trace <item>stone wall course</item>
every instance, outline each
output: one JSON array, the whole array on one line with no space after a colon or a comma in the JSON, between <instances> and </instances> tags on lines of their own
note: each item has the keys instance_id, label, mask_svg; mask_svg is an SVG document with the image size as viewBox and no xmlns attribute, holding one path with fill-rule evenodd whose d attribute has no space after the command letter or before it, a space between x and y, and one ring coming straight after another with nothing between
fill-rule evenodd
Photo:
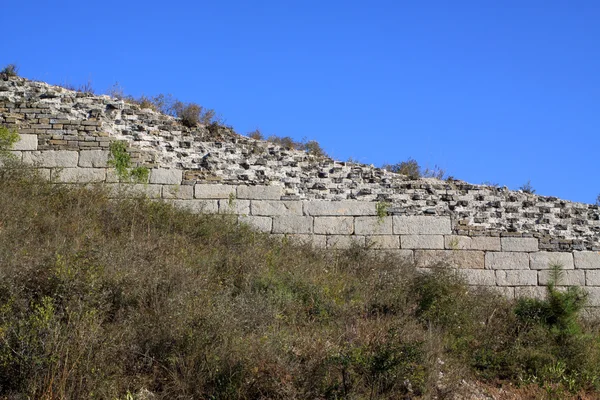
<instances>
[{"instance_id":1,"label":"stone wall course","mask_svg":"<svg viewBox=\"0 0 600 400\"><path fill-rule=\"evenodd\" d=\"M273 216L280 215L290 215L303 216L303 203L300 201L286 201L264 200L251 200L251 215Z\"/></svg>"},{"instance_id":2,"label":"stone wall course","mask_svg":"<svg viewBox=\"0 0 600 400\"><path fill-rule=\"evenodd\" d=\"M527 253L513 252L485 252L485 268L487 269L518 270L529 270L529 256Z\"/></svg>"},{"instance_id":3,"label":"stone wall course","mask_svg":"<svg viewBox=\"0 0 600 400\"><path fill-rule=\"evenodd\" d=\"M314 234L350 235L354 233L354 217L314 217Z\"/></svg>"},{"instance_id":4,"label":"stone wall course","mask_svg":"<svg viewBox=\"0 0 600 400\"><path fill-rule=\"evenodd\" d=\"M549 252L539 252L535 253L530 253L530 268L538 270L546 269L550 269L552 265L557 264L561 266L564 270L574 269L573 255L571 253Z\"/></svg>"},{"instance_id":5,"label":"stone wall course","mask_svg":"<svg viewBox=\"0 0 600 400\"><path fill-rule=\"evenodd\" d=\"M376 203L372 202L358 201L323 201L315 200L313 201L309 201L303 202L304 214L311 216L376 216Z\"/></svg>"},{"instance_id":6,"label":"stone wall course","mask_svg":"<svg viewBox=\"0 0 600 400\"><path fill-rule=\"evenodd\" d=\"M439 235L450 234L452 233L450 217L416 216L393 216L393 234L420 235Z\"/></svg>"},{"instance_id":7,"label":"stone wall course","mask_svg":"<svg viewBox=\"0 0 600 400\"><path fill-rule=\"evenodd\" d=\"M484 269L484 253L481 251L464 251L442 250L414 250L415 263L418 268L429 268L443 265L461 269Z\"/></svg>"},{"instance_id":8,"label":"stone wall course","mask_svg":"<svg viewBox=\"0 0 600 400\"><path fill-rule=\"evenodd\" d=\"M403 249L444 249L444 235L400 235L400 247Z\"/></svg>"}]
</instances>

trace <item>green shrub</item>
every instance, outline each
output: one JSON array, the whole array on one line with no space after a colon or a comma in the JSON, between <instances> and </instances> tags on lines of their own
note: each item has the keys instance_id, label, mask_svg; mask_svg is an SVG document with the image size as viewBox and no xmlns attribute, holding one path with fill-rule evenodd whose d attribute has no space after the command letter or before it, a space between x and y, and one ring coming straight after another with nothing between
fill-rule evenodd
<instances>
[{"instance_id":1,"label":"green shrub","mask_svg":"<svg viewBox=\"0 0 600 400\"><path fill-rule=\"evenodd\" d=\"M110 144L110 158L108 162L109 165L115 168L119 181L124 182L144 183L148 182L149 172L148 168L139 166L134 168L131 165L131 157L127 151L127 142L123 141L115 141Z\"/></svg>"},{"instance_id":2,"label":"green shrub","mask_svg":"<svg viewBox=\"0 0 600 400\"><path fill-rule=\"evenodd\" d=\"M394 173L402 174L407 176L411 179L430 178L443 179L445 175L445 171L437 166L432 169L427 168L423 169L415 159L409 158L408 160L392 165L388 164L384 164L382 168Z\"/></svg>"},{"instance_id":3,"label":"green shrub","mask_svg":"<svg viewBox=\"0 0 600 400\"><path fill-rule=\"evenodd\" d=\"M16 142L19 141L19 136L15 129L10 129L0 125L0 160L5 160L13 158L10 152Z\"/></svg>"},{"instance_id":4,"label":"green shrub","mask_svg":"<svg viewBox=\"0 0 600 400\"><path fill-rule=\"evenodd\" d=\"M2 76L6 78L10 77L14 77L18 76L18 68L16 64L9 64L3 68L0 72L0 76Z\"/></svg>"}]
</instances>

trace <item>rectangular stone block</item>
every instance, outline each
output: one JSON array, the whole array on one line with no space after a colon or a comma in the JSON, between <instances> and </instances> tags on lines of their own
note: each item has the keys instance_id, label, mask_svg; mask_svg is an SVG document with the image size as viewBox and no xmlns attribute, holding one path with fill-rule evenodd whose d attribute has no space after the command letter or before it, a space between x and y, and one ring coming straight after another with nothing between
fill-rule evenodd
<instances>
[{"instance_id":1,"label":"rectangular stone block","mask_svg":"<svg viewBox=\"0 0 600 400\"><path fill-rule=\"evenodd\" d=\"M19 151L33 151L37 150L38 142L37 135L33 134L19 134L19 140L13 145L12 150Z\"/></svg>"},{"instance_id":2,"label":"rectangular stone block","mask_svg":"<svg viewBox=\"0 0 600 400\"><path fill-rule=\"evenodd\" d=\"M600 307L600 287L587 287L583 289L588 293L587 306L594 307Z\"/></svg>"},{"instance_id":3,"label":"rectangular stone block","mask_svg":"<svg viewBox=\"0 0 600 400\"><path fill-rule=\"evenodd\" d=\"M159 199L161 196L162 189L161 185L133 184L127 184L120 183L116 184L108 184L106 185L110 191L111 195L115 197L126 198L134 197L145 196L152 199Z\"/></svg>"},{"instance_id":4,"label":"rectangular stone block","mask_svg":"<svg viewBox=\"0 0 600 400\"><path fill-rule=\"evenodd\" d=\"M586 279L586 283L584 283L588 286L600 286L600 270L586 270L585 273Z\"/></svg>"},{"instance_id":5,"label":"rectangular stone block","mask_svg":"<svg viewBox=\"0 0 600 400\"><path fill-rule=\"evenodd\" d=\"M529 254L516 252L487 252L485 255L485 269L496 269L519 270L529 270Z\"/></svg>"},{"instance_id":6,"label":"rectangular stone block","mask_svg":"<svg viewBox=\"0 0 600 400\"><path fill-rule=\"evenodd\" d=\"M79 152L79 159L78 166L86 168L104 168L108 167L109 151L101 150L83 150Z\"/></svg>"},{"instance_id":7,"label":"rectangular stone block","mask_svg":"<svg viewBox=\"0 0 600 400\"><path fill-rule=\"evenodd\" d=\"M460 269L460 275L466 280L467 284L471 285L484 286L496 286L496 278L495 271L491 270L475 269Z\"/></svg>"},{"instance_id":8,"label":"rectangular stone block","mask_svg":"<svg viewBox=\"0 0 600 400\"><path fill-rule=\"evenodd\" d=\"M444 249L444 237L441 235L400 235L400 247L403 249Z\"/></svg>"},{"instance_id":9,"label":"rectangular stone block","mask_svg":"<svg viewBox=\"0 0 600 400\"><path fill-rule=\"evenodd\" d=\"M275 233L302 234L313 233L313 217L307 216L275 216L273 219L273 228L272 232Z\"/></svg>"},{"instance_id":10,"label":"rectangular stone block","mask_svg":"<svg viewBox=\"0 0 600 400\"><path fill-rule=\"evenodd\" d=\"M236 199L237 197L236 190L237 192L237 186L233 185L215 184L196 184L194 187L194 197L198 199Z\"/></svg>"},{"instance_id":11,"label":"rectangular stone block","mask_svg":"<svg viewBox=\"0 0 600 400\"><path fill-rule=\"evenodd\" d=\"M193 199L193 195L194 189L192 185L164 185L162 188L162 199L183 199L188 200Z\"/></svg>"},{"instance_id":12,"label":"rectangular stone block","mask_svg":"<svg viewBox=\"0 0 600 400\"><path fill-rule=\"evenodd\" d=\"M413 250L391 249L375 249L371 251L375 256L384 257L390 257L394 260L397 260L403 263L407 263L413 265L415 261L414 254Z\"/></svg>"},{"instance_id":13,"label":"rectangular stone block","mask_svg":"<svg viewBox=\"0 0 600 400\"><path fill-rule=\"evenodd\" d=\"M542 269L550 269L552 265L557 264L562 266L562 269L568 270L569 269L574 269L573 254L564 252L538 252L530 254L530 268L539 270Z\"/></svg>"},{"instance_id":14,"label":"rectangular stone block","mask_svg":"<svg viewBox=\"0 0 600 400\"><path fill-rule=\"evenodd\" d=\"M227 214L244 215L250 215L250 200L241 200L237 199L235 200L223 199L218 200L219 208L219 213Z\"/></svg>"},{"instance_id":15,"label":"rectangular stone block","mask_svg":"<svg viewBox=\"0 0 600 400\"><path fill-rule=\"evenodd\" d=\"M586 280L585 271L581 270L567 270L562 272L559 279L555 286L582 286L586 285ZM551 270L539 270L538 273L538 284L545 286L549 283L551 276Z\"/></svg>"},{"instance_id":16,"label":"rectangular stone block","mask_svg":"<svg viewBox=\"0 0 600 400\"><path fill-rule=\"evenodd\" d=\"M538 252L538 238L506 237L501 237L501 242L502 252Z\"/></svg>"},{"instance_id":17,"label":"rectangular stone block","mask_svg":"<svg viewBox=\"0 0 600 400\"><path fill-rule=\"evenodd\" d=\"M455 268L468 269L484 269L484 252L480 251L475 251L435 250L415 250L414 253L416 265L421 268L429 268L439 266L447 266Z\"/></svg>"},{"instance_id":18,"label":"rectangular stone block","mask_svg":"<svg viewBox=\"0 0 600 400\"><path fill-rule=\"evenodd\" d=\"M575 268L580 269L600 269L600 252L586 251L577 251L573 253L574 259Z\"/></svg>"},{"instance_id":19,"label":"rectangular stone block","mask_svg":"<svg viewBox=\"0 0 600 400\"><path fill-rule=\"evenodd\" d=\"M351 235L354 231L354 217L342 217L314 217L314 233L319 234L346 235Z\"/></svg>"},{"instance_id":20,"label":"rectangular stone block","mask_svg":"<svg viewBox=\"0 0 600 400\"><path fill-rule=\"evenodd\" d=\"M182 170L174 169L167 169L159 168L150 170L150 184L181 184L182 178Z\"/></svg>"},{"instance_id":21,"label":"rectangular stone block","mask_svg":"<svg viewBox=\"0 0 600 400\"><path fill-rule=\"evenodd\" d=\"M501 242L500 237L493 237L477 236L471 238L471 250L501 251Z\"/></svg>"},{"instance_id":22,"label":"rectangular stone block","mask_svg":"<svg viewBox=\"0 0 600 400\"><path fill-rule=\"evenodd\" d=\"M436 234L447 235L451 234L451 221L450 217L442 216L393 216L393 230L394 234L421 235L431 235Z\"/></svg>"},{"instance_id":23,"label":"rectangular stone block","mask_svg":"<svg viewBox=\"0 0 600 400\"><path fill-rule=\"evenodd\" d=\"M329 248L346 249L351 248L357 246L365 246L365 236L347 235L327 235L327 247Z\"/></svg>"},{"instance_id":24,"label":"rectangular stone block","mask_svg":"<svg viewBox=\"0 0 600 400\"><path fill-rule=\"evenodd\" d=\"M313 201L307 201L303 203L305 215L318 216L372 216L376 215L376 202L354 201L351 200L347 201L320 201L317 200Z\"/></svg>"},{"instance_id":25,"label":"rectangular stone block","mask_svg":"<svg viewBox=\"0 0 600 400\"><path fill-rule=\"evenodd\" d=\"M366 239L366 246L372 249L398 249L400 246L399 236L395 235L376 235L374 236L368 236Z\"/></svg>"},{"instance_id":26,"label":"rectangular stone block","mask_svg":"<svg viewBox=\"0 0 600 400\"><path fill-rule=\"evenodd\" d=\"M547 294L547 289L543 286L523 286L514 288L515 292L515 298L529 298L538 299L542 300L546 298Z\"/></svg>"},{"instance_id":27,"label":"rectangular stone block","mask_svg":"<svg viewBox=\"0 0 600 400\"><path fill-rule=\"evenodd\" d=\"M377 217L370 217L355 217L354 224L355 228L355 234L360 235L387 235L392 234L392 217L385 217L381 218Z\"/></svg>"},{"instance_id":28,"label":"rectangular stone block","mask_svg":"<svg viewBox=\"0 0 600 400\"><path fill-rule=\"evenodd\" d=\"M212 214L218 212L218 204L216 200L200 200L195 199L191 200L171 200L172 204L177 207L188 210L194 213L201 214Z\"/></svg>"},{"instance_id":29,"label":"rectangular stone block","mask_svg":"<svg viewBox=\"0 0 600 400\"><path fill-rule=\"evenodd\" d=\"M241 223L246 224L255 229L263 232L270 233L272 230L272 217L256 216L245 216L241 215L243 216L238 216L238 222Z\"/></svg>"},{"instance_id":30,"label":"rectangular stone block","mask_svg":"<svg viewBox=\"0 0 600 400\"><path fill-rule=\"evenodd\" d=\"M262 200L279 200L283 194L283 186L247 186L243 185L238 187L237 192L237 198L241 199Z\"/></svg>"},{"instance_id":31,"label":"rectangular stone block","mask_svg":"<svg viewBox=\"0 0 600 400\"><path fill-rule=\"evenodd\" d=\"M496 280L498 286L538 286L538 280L537 271L525 270L496 270Z\"/></svg>"},{"instance_id":32,"label":"rectangular stone block","mask_svg":"<svg viewBox=\"0 0 600 400\"><path fill-rule=\"evenodd\" d=\"M468 236L452 235L444 235L444 241L445 249L452 250L467 250L471 249L471 243L472 239Z\"/></svg>"},{"instance_id":33,"label":"rectangular stone block","mask_svg":"<svg viewBox=\"0 0 600 400\"><path fill-rule=\"evenodd\" d=\"M303 206L301 201L285 201L263 200L251 200L251 209L250 213L253 215L266 216L294 215L301 216L303 215Z\"/></svg>"},{"instance_id":34,"label":"rectangular stone block","mask_svg":"<svg viewBox=\"0 0 600 400\"><path fill-rule=\"evenodd\" d=\"M79 155L77 151L61 150L48 150L44 151L28 151L23 153L23 162L32 165L39 167L58 168L56 167L65 168L74 168L78 166Z\"/></svg>"},{"instance_id":35,"label":"rectangular stone block","mask_svg":"<svg viewBox=\"0 0 600 400\"><path fill-rule=\"evenodd\" d=\"M51 176L51 180L60 183L97 183L105 181L106 174L106 170L101 168L62 168L52 170Z\"/></svg>"}]
</instances>

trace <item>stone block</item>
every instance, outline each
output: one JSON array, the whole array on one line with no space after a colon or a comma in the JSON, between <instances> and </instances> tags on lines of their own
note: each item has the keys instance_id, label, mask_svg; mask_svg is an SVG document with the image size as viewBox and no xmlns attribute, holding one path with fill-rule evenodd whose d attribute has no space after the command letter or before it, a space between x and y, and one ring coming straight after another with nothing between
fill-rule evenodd
<instances>
[{"instance_id":1,"label":"stone block","mask_svg":"<svg viewBox=\"0 0 600 400\"><path fill-rule=\"evenodd\" d=\"M218 200L219 208L219 213L227 214L244 215L250 215L250 200L230 200L222 199Z\"/></svg>"},{"instance_id":2,"label":"stone block","mask_svg":"<svg viewBox=\"0 0 600 400\"><path fill-rule=\"evenodd\" d=\"M537 271L525 270L496 270L496 280L498 286L537 286L538 282L538 275Z\"/></svg>"},{"instance_id":3,"label":"stone block","mask_svg":"<svg viewBox=\"0 0 600 400\"><path fill-rule=\"evenodd\" d=\"M522 286L514 288L515 292L515 298L529 298L538 299L542 300L546 298L547 294L547 289L543 286Z\"/></svg>"},{"instance_id":4,"label":"stone block","mask_svg":"<svg viewBox=\"0 0 600 400\"><path fill-rule=\"evenodd\" d=\"M584 283L588 286L600 286L600 270L586 270L585 273L586 279L586 283Z\"/></svg>"},{"instance_id":5,"label":"stone block","mask_svg":"<svg viewBox=\"0 0 600 400\"><path fill-rule=\"evenodd\" d=\"M485 255L485 269L490 269L522 270L529 270L529 254L516 252L487 252Z\"/></svg>"},{"instance_id":6,"label":"stone block","mask_svg":"<svg viewBox=\"0 0 600 400\"><path fill-rule=\"evenodd\" d=\"M237 198L236 192L237 186L233 185L215 184L196 184L194 187L194 197L197 199L233 199L233 200Z\"/></svg>"},{"instance_id":7,"label":"stone block","mask_svg":"<svg viewBox=\"0 0 600 400\"><path fill-rule=\"evenodd\" d=\"M61 150L48 150L44 151L28 151L23 153L23 162L32 165L39 167L56 168L74 168L78 166L79 153L77 151Z\"/></svg>"},{"instance_id":8,"label":"stone block","mask_svg":"<svg viewBox=\"0 0 600 400\"><path fill-rule=\"evenodd\" d=\"M538 239L534 238L508 237L502 237L501 242L502 252L538 252Z\"/></svg>"},{"instance_id":9,"label":"stone block","mask_svg":"<svg viewBox=\"0 0 600 400\"><path fill-rule=\"evenodd\" d=\"M329 248L346 249L358 246L365 246L365 236L347 235L327 235L327 247Z\"/></svg>"},{"instance_id":10,"label":"stone block","mask_svg":"<svg viewBox=\"0 0 600 400\"><path fill-rule=\"evenodd\" d=\"M397 260L403 263L408 263L412 265L415 263L414 254L413 250L391 249L377 249L372 251L373 254L380 257L390 257L394 260Z\"/></svg>"},{"instance_id":11,"label":"stone block","mask_svg":"<svg viewBox=\"0 0 600 400\"><path fill-rule=\"evenodd\" d=\"M366 246L372 249L398 249L400 246L399 236L395 235L376 235L374 236L368 236L366 239Z\"/></svg>"},{"instance_id":12,"label":"stone block","mask_svg":"<svg viewBox=\"0 0 600 400\"><path fill-rule=\"evenodd\" d=\"M19 134L19 140L13 145L12 150L19 151L33 151L37 150L38 143L38 139L37 135L33 134Z\"/></svg>"},{"instance_id":13,"label":"stone block","mask_svg":"<svg viewBox=\"0 0 600 400\"><path fill-rule=\"evenodd\" d=\"M421 268L429 268L437 266L444 265L455 268L468 269L484 269L484 251L469 251L439 250L415 250L414 254L416 265Z\"/></svg>"},{"instance_id":14,"label":"stone block","mask_svg":"<svg viewBox=\"0 0 600 400\"><path fill-rule=\"evenodd\" d=\"M473 250L499 251L501 250L501 242L500 237L493 237L477 236L471 238L471 245L470 249Z\"/></svg>"},{"instance_id":15,"label":"stone block","mask_svg":"<svg viewBox=\"0 0 600 400\"><path fill-rule=\"evenodd\" d=\"M586 285L586 278L585 271L581 270L566 270L561 273L560 279L556 282L556 286L582 286ZM549 283L551 275L551 270L539 270L538 273L538 284L545 286Z\"/></svg>"},{"instance_id":16,"label":"stone block","mask_svg":"<svg viewBox=\"0 0 600 400\"><path fill-rule=\"evenodd\" d=\"M573 255L572 253L558 252L539 252L535 253L530 253L530 268L538 270L543 269L550 269L552 265L556 264L561 265L563 269L567 270L570 269L574 269Z\"/></svg>"},{"instance_id":17,"label":"stone block","mask_svg":"<svg viewBox=\"0 0 600 400\"><path fill-rule=\"evenodd\" d=\"M275 216L273 219L273 233L301 234L313 233L313 217L307 216Z\"/></svg>"},{"instance_id":18,"label":"stone block","mask_svg":"<svg viewBox=\"0 0 600 400\"><path fill-rule=\"evenodd\" d=\"M585 287L584 290L588 293L587 306L594 307L600 307L600 287Z\"/></svg>"},{"instance_id":19,"label":"stone block","mask_svg":"<svg viewBox=\"0 0 600 400\"><path fill-rule=\"evenodd\" d=\"M511 300L515 298L515 287L507 286L489 286L488 289L493 291L506 298L507 299ZM519 287L522 288L531 288L527 286L523 286L525 287Z\"/></svg>"},{"instance_id":20,"label":"stone block","mask_svg":"<svg viewBox=\"0 0 600 400\"><path fill-rule=\"evenodd\" d=\"M162 190L162 199L182 199L189 200L193 199L194 189L192 185L163 185Z\"/></svg>"},{"instance_id":21,"label":"stone block","mask_svg":"<svg viewBox=\"0 0 600 400\"><path fill-rule=\"evenodd\" d=\"M495 271L491 270L477 269L460 269L460 275L466 280L467 284L471 285L484 286L496 286L496 278Z\"/></svg>"},{"instance_id":22,"label":"stone block","mask_svg":"<svg viewBox=\"0 0 600 400\"><path fill-rule=\"evenodd\" d=\"M174 169L167 169L160 168L156 169L152 169L150 172L150 184L181 184L182 180L182 170Z\"/></svg>"},{"instance_id":23,"label":"stone block","mask_svg":"<svg viewBox=\"0 0 600 400\"><path fill-rule=\"evenodd\" d=\"M354 217L345 217L341 216L339 217L314 217L314 233L319 234L346 235L351 235L354 231Z\"/></svg>"},{"instance_id":24,"label":"stone block","mask_svg":"<svg viewBox=\"0 0 600 400\"><path fill-rule=\"evenodd\" d=\"M355 234L360 235L387 235L392 234L392 217L384 217L382 218L365 216L367 217L355 217L354 225L355 227Z\"/></svg>"},{"instance_id":25,"label":"stone block","mask_svg":"<svg viewBox=\"0 0 600 400\"><path fill-rule=\"evenodd\" d=\"M262 232L270 233L272 229L272 217L256 216L242 216L244 215L238 217L238 222L241 223L246 224L255 229Z\"/></svg>"},{"instance_id":26,"label":"stone block","mask_svg":"<svg viewBox=\"0 0 600 400\"><path fill-rule=\"evenodd\" d=\"M251 209L250 213L253 215L266 216L294 215L301 216L303 215L303 206L301 201L285 201L263 200L251 200Z\"/></svg>"},{"instance_id":27,"label":"stone block","mask_svg":"<svg viewBox=\"0 0 600 400\"><path fill-rule=\"evenodd\" d=\"M354 201L320 201L316 200L314 201L308 201L304 202L304 214L314 216L372 216L376 215L376 202Z\"/></svg>"},{"instance_id":28,"label":"stone block","mask_svg":"<svg viewBox=\"0 0 600 400\"><path fill-rule=\"evenodd\" d=\"M445 249L452 250L467 250L471 249L471 243L472 239L468 236L452 235L444 235L444 243Z\"/></svg>"},{"instance_id":29,"label":"stone block","mask_svg":"<svg viewBox=\"0 0 600 400\"><path fill-rule=\"evenodd\" d=\"M580 269L600 269L600 252L588 251L577 251L573 253L574 259L575 268Z\"/></svg>"},{"instance_id":30,"label":"stone block","mask_svg":"<svg viewBox=\"0 0 600 400\"><path fill-rule=\"evenodd\" d=\"M284 189L282 186L247 186L243 185L238 187L237 192L237 198L241 199L262 200L280 200L281 196L283 195Z\"/></svg>"},{"instance_id":31,"label":"stone block","mask_svg":"<svg viewBox=\"0 0 600 400\"><path fill-rule=\"evenodd\" d=\"M60 183L97 183L105 181L106 174L106 170L101 168L62 168L58 169L52 170L51 176L51 180Z\"/></svg>"},{"instance_id":32,"label":"stone block","mask_svg":"<svg viewBox=\"0 0 600 400\"><path fill-rule=\"evenodd\" d=\"M104 168L108 167L109 151L101 150L83 150L79 152L79 159L78 166L86 168Z\"/></svg>"},{"instance_id":33,"label":"stone block","mask_svg":"<svg viewBox=\"0 0 600 400\"><path fill-rule=\"evenodd\" d=\"M441 235L400 235L400 247L403 249L444 249L444 237Z\"/></svg>"},{"instance_id":34,"label":"stone block","mask_svg":"<svg viewBox=\"0 0 600 400\"><path fill-rule=\"evenodd\" d=\"M416 235L447 235L451 234L451 222L450 217L442 216L393 216L393 234Z\"/></svg>"},{"instance_id":35,"label":"stone block","mask_svg":"<svg viewBox=\"0 0 600 400\"><path fill-rule=\"evenodd\" d=\"M158 199L161 197L162 187L161 185L133 184L117 183L118 184L113 183L107 184L112 196L122 198L136 197L143 196L153 199Z\"/></svg>"},{"instance_id":36,"label":"stone block","mask_svg":"<svg viewBox=\"0 0 600 400\"><path fill-rule=\"evenodd\" d=\"M214 213L218 213L218 202L215 200L202 200L195 199L191 200L172 200L172 204L177 207L188 210L194 213L201 214Z\"/></svg>"}]
</instances>

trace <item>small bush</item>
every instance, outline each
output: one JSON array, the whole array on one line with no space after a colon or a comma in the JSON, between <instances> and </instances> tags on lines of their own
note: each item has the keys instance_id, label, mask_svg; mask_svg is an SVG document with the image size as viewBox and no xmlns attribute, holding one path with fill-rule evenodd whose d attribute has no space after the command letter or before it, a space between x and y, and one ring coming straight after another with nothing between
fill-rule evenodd
<instances>
[{"instance_id":1,"label":"small bush","mask_svg":"<svg viewBox=\"0 0 600 400\"><path fill-rule=\"evenodd\" d=\"M10 129L4 126L0 126L0 161L10 159L12 155L10 151L14 145L19 139L19 136L16 130Z\"/></svg>"},{"instance_id":2,"label":"small bush","mask_svg":"<svg viewBox=\"0 0 600 400\"><path fill-rule=\"evenodd\" d=\"M110 155L111 157L108 162L109 165L115 168L119 181L124 182L147 183L149 175L149 170L145 167L138 167L132 168L131 163L131 157L127 151L127 143L124 141L115 141L110 144Z\"/></svg>"},{"instance_id":3,"label":"small bush","mask_svg":"<svg viewBox=\"0 0 600 400\"><path fill-rule=\"evenodd\" d=\"M525 184L518 188L525 193L531 194L535 194L536 190L532 187L531 182L529 179Z\"/></svg>"},{"instance_id":4,"label":"small bush","mask_svg":"<svg viewBox=\"0 0 600 400\"><path fill-rule=\"evenodd\" d=\"M423 169L416 160L409 158L408 160L392 165L388 164L384 164L382 168L391 172L405 175L414 180L422 178L430 178L443 179L446 174L445 171L436 165L432 169L428 168Z\"/></svg>"},{"instance_id":5,"label":"small bush","mask_svg":"<svg viewBox=\"0 0 600 400\"><path fill-rule=\"evenodd\" d=\"M9 64L0 71L0 76L2 76L5 78L18 76L18 68L16 64Z\"/></svg>"},{"instance_id":6,"label":"small bush","mask_svg":"<svg viewBox=\"0 0 600 400\"><path fill-rule=\"evenodd\" d=\"M175 101L172 107L178 118L181 118L183 124L188 127L192 128L197 126L199 124L208 125L215 121L215 111L211 109L207 109L195 103L190 103L186 104L179 101Z\"/></svg>"}]
</instances>

